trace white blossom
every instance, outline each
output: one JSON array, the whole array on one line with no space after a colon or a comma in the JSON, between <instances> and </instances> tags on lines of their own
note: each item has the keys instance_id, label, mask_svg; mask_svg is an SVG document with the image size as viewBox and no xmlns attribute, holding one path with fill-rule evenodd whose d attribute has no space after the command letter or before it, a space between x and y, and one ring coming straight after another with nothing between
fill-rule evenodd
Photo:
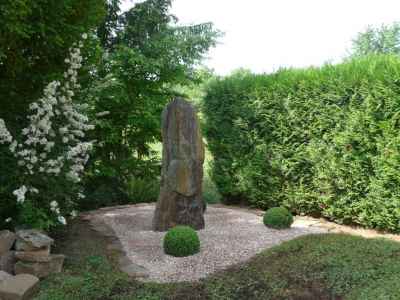
<instances>
[{"instance_id":1,"label":"white blossom","mask_svg":"<svg viewBox=\"0 0 400 300\"><path fill-rule=\"evenodd\" d=\"M93 147L92 142L83 142L87 131L94 129L86 115L82 113L88 106L72 102L76 91L80 86L77 82L79 68L82 66L81 48L84 43L78 42L69 50L70 56L64 60L68 67L64 74L64 82L52 81L44 88L43 95L40 99L29 105L30 113L27 117L29 123L27 127L22 129L22 140L15 140L7 129L4 120L0 119L0 144L11 144L7 147L17 160L18 166L22 169L22 173L34 178L34 176L58 176L62 175L74 182L79 182L85 166L89 158L89 153ZM20 188L13 191L18 203L24 203L27 193L39 194L39 190L29 185L29 177L22 177ZM67 224L65 218L60 215L60 209L57 201L52 201L49 208L58 215L58 221L63 224ZM83 34L81 38L86 39L88 34ZM83 198L83 193L77 196Z\"/></svg>"},{"instance_id":2,"label":"white blossom","mask_svg":"<svg viewBox=\"0 0 400 300\"><path fill-rule=\"evenodd\" d=\"M66 219L62 216L61 215L57 217L57 219L61 224L66 225L67 224Z\"/></svg>"},{"instance_id":3,"label":"white blossom","mask_svg":"<svg viewBox=\"0 0 400 300\"><path fill-rule=\"evenodd\" d=\"M0 144L9 143L13 142L12 141L12 137L10 133L6 127L5 123L3 119L0 119Z\"/></svg>"},{"instance_id":4,"label":"white blossom","mask_svg":"<svg viewBox=\"0 0 400 300\"><path fill-rule=\"evenodd\" d=\"M12 153L15 153L16 149L18 144L16 140L15 140L10 144L9 149Z\"/></svg>"},{"instance_id":5,"label":"white blossom","mask_svg":"<svg viewBox=\"0 0 400 300\"><path fill-rule=\"evenodd\" d=\"M13 196L14 194L17 198L17 202L19 203L23 203L25 200L25 195L28 190L26 186L24 185L23 185L18 189L13 191Z\"/></svg>"},{"instance_id":6,"label":"white blossom","mask_svg":"<svg viewBox=\"0 0 400 300\"><path fill-rule=\"evenodd\" d=\"M37 194L39 193L39 190L33 187L32 187L28 190L32 193Z\"/></svg>"},{"instance_id":7,"label":"white blossom","mask_svg":"<svg viewBox=\"0 0 400 300\"><path fill-rule=\"evenodd\" d=\"M96 114L96 117L102 117L107 115L111 113L108 111L102 111L104 112L100 112Z\"/></svg>"}]
</instances>

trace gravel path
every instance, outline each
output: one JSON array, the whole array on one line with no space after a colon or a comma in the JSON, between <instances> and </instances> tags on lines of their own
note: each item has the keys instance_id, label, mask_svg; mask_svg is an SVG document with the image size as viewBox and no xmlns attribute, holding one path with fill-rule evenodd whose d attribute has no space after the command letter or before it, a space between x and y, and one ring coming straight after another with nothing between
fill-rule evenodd
<instances>
[{"instance_id":1,"label":"gravel path","mask_svg":"<svg viewBox=\"0 0 400 300\"><path fill-rule=\"evenodd\" d=\"M95 218L102 221L112 228L120 241L128 259L132 262L147 269L148 277L141 280L160 282L170 282L193 281L203 278L210 274L234 264L246 261L258 253L265 249L302 235L327 232L324 228L298 225L294 224L291 229L281 230L270 229L263 225L261 216L244 210L226 208L209 205L205 215L206 229L198 231L201 242L201 252L195 255L183 258L177 258L164 254L162 244L165 233L156 232L152 231L151 224L155 205L138 205L97 212Z\"/></svg>"}]
</instances>

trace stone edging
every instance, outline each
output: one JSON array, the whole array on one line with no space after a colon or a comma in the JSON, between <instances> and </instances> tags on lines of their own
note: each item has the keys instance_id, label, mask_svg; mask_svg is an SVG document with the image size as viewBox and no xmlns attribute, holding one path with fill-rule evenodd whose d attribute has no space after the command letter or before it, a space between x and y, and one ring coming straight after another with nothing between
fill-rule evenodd
<instances>
[{"instance_id":1,"label":"stone edging","mask_svg":"<svg viewBox=\"0 0 400 300\"><path fill-rule=\"evenodd\" d=\"M98 214L106 213L106 212L118 209L121 209L132 206L130 205L125 205L123 206L119 206L104 208L102 208L96 211L91 211L87 213L80 215L81 220L88 221L92 230L96 231L99 234L106 237L109 242L107 246L107 251L111 252L116 253L118 258L117 261L119 269L131 277L136 278L147 278L149 274L148 270L142 266L134 263L128 258L124 249L121 243L113 229L107 224L99 218L96 218Z\"/></svg>"}]
</instances>

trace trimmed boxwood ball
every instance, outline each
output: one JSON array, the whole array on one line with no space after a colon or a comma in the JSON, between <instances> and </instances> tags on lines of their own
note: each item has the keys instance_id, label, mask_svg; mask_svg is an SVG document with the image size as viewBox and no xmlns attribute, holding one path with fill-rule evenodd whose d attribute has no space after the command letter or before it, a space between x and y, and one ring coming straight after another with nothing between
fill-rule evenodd
<instances>
[{"instance_id":1,"label":"trimmed boxwood ball","mask_svg":"<svg viewBox=\"0 0 400 300\"><path fill-rule=\"evenodd\" d=\"M266 226L271 228L278 229L289 228L293 222L293 217L292 215L286 208L282 207L275 207L267 210L265 214L264 213L263 221Z\"/></svg>"},{"instance_id":2,"label":"trimmed boxwood ball","mask_svg":"<svg viewBox=\"0 0 400 300\"><path fill-rule=\"evenodd\" d=\"M192 228L188 226L177 226L170 229L165 236L163 244L164 250L165 253L176 257L183 257L192 255L198 253L200 249L200 241L197 232Z\"/></svg>"}]
</instances>

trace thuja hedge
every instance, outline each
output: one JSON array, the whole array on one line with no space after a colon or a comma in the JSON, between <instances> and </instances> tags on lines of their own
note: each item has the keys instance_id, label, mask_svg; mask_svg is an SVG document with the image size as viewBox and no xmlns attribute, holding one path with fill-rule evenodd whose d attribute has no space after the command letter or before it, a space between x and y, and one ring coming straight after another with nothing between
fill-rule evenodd
<instances>
[{"instance_id":1,"label":"thuja hedge","mask_svg":"<svg viewBox=\"0 0 400 300\"><path fill-rule=\"evenodd\" d=\"M268 75L256 75L245 72L238 72L230 76L213 80L208 86L203 105L203 112L205 116L205 133L209 148L214 157L212 176L226 202L246 201L250 204L264 209L280 205L285 206L297 214L321 215L340 223L354 223L368 227L400 232L400 59L393 56L373 56L350 61L337 65L326 65L320 68L282 70Z\"/></svg>"}]
</instances>

